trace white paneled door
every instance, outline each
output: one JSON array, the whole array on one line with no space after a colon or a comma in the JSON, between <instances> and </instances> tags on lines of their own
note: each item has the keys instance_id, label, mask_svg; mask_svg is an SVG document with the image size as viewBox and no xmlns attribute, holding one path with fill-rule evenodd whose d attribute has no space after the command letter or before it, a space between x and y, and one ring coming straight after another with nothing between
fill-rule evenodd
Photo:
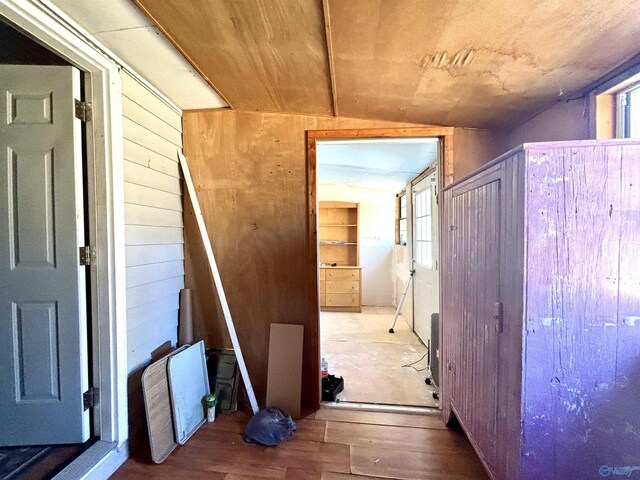
<instances>
[{"instance_id":1,"label":"white paneled door","mask_svg":"<svg viewBox=\"0 0 640 480\"><path fill-rule=\"evenodd\" d=\"M75 115L75 99L80 99L80 72L71 66L21 66L1 65L0 70L0 422L0 446L81 443L89 438L89 411L84 409L83 394L88 389L88 361L85 268L79 265L79 247L84 245L84 222L81 126Z\"/></svg>"},{"instance_id":2,"label":"white paneled door","mask_svg":"<svg viewBox=\"0 0 640 480\"><path fill-rule=\"evenodd\" d=\"M436 198L437 192L437 170L413 186L413 218L414 232L413 239L415 276L414 281L414 329L424 343L429 345L431 338L431 314L439 312L438 242L438 211Z\"/></svg>"}]
</instances>

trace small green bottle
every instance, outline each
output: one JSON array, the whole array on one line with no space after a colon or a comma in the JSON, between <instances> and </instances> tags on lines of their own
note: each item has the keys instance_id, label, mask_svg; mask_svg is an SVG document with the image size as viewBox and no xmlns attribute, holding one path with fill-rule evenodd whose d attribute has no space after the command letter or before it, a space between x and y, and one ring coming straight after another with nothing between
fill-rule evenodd
<instances>
[{"instance_id":1,"label":"small green bottle","mask_svg":"<svg viewBox=\"0 0 640 480\"><path fill-rule=\"evenodd\" d=\"M215 421L215 416L216 408L218 401L216 394L209 394L204 397L204 402L206 409L207 423L211 423Z\"/></svg>"}]
</instances>

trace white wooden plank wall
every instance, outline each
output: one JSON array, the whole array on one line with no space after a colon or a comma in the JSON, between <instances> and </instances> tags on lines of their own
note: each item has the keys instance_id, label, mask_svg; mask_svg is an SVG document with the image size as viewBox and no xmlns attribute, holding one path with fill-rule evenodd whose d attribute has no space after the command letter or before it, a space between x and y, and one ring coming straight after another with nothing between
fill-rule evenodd
<instances>
[{"instance_id":1,"label":"white wooden plank wall","mask_svg":"<svg viewBox=\"0 0 640 480\"><path fill-rule=\"evenodd\" d=\"M182 149L182 116L127 73L121 73L123 97L124 172L127 303L128 363L129 374L149 363L151 352L167 341L176 344L179 301L179 291L184 285L183 221L180 172L176 152Z\"/></svg>"}]
</instances>

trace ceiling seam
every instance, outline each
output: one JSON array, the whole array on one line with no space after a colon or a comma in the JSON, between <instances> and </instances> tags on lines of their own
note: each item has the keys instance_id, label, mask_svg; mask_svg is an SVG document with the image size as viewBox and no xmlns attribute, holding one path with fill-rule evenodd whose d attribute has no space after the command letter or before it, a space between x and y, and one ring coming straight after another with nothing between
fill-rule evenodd
<instances>
[{"instance_id":1,"label":"ceiling seam","mask_svg":"<svg viewBox=\"0 0 640 480\"><path fill-rule=\"evenodd\" d=\"M323 0L323 9L325 30L325 34L328 58L330 79L332 92L333 110L336 117L339 115L338 110L337 93L335 72L333 52L331 30L331 26L329 4L329 0Z\"/></svg>"},{"instance_id":2,"label":"ceiling seam","mask_svg":"<svg viewBox=\"0 0 640 480\"><path fill-rule=\"evenodd\" d=\"M141 2L140 0L132 0L136 5L154 24L180 53L193 67L199 74L232 110L235 108L225 95L219 90L213 82L202 70L196 63L178 43L171 34L167 31Z\"/></svg>"}]
</instances>

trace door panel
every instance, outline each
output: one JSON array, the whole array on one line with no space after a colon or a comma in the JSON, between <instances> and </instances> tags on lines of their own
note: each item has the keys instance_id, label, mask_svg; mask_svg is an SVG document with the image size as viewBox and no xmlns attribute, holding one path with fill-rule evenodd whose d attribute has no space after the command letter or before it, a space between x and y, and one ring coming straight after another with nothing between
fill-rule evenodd
<instances>
[{"instance_id":1,"label":"door panel","mask_svg":"<svg viewBox=\"0 0 640 480\"><path fill-rule=\"evenodd\" d=\"M55 268L54 228L53 167L53 150L38 154L21 154L9 148L7 153L8 159L8 174L9 182L7 199L8 203L9 241L11 264L13 269L18 269L34 267L48 267Z\"/></svg>"},{"instance_id":2,"label":"door panel","mask_svg":"<svg viewBox=\"0 0 640 480\"><path fill-rule=\"evenodd\" d=\"M59 336L57 306L56 302L25 303L20 304L14 303L12 311L14 355L14 363L18 365L16 372L16 381L18 385L17 402L60 401L60 384L58 373L60 366L59 360L58 343Z\"/></svg>"},{"instance_id":3,"label":"door panel","mask_svg":"<svg viewBox=\"0 0 640 480\"><path fill-rule=\"evenodd\" d=\"M89 438L89 414L83 409L82 393L88 389L88 369L85 268L78 265L78 248L84 244L84 217L82 181L81 131L79 120L75 119L75 98L80 98L80 73L72 67L50 66L18 66L2 65L0 69L0 258L0 410L2 414L0 445L23 445L81 443Z\"/></svg>"},{"instance_id":4,"label":"door panel","mask_svg":"<svg viewBox=\"0 0 640 480\"><path fill-rule=\"evenodd\" d=\"M461 420L473 434L473 439L484 453L486 462L491 466L495 465L496 439L499 334L496 327L495 304L499 301L500 231L501 197L500 179L501 170L497 169L478 179L476 183L459 190L454 189L452 198L454 218L448 238L454 248L451 257L455 262L450 266L454 279L450 285L457 291L449 293L456 298L452 301L455 305L447 319L458 323L456 337L461 343L453 360L455 364L455 385L452 391L452 399Z\"/></svg>"},{"instance_id":5,"label":"door panel","mask_svg":"<svg viewBox=\"0 0 640 480\"><path fill-rule=\"evenodd\" d=\"M414 306L414 330L426 345L431 341L431 314L439 312L439 280L437 258L438 260L438 210L436 198L437 192L437 171L435 171L413 187L413 215L414 263L415 273L413 290Z\"/></svg>"}]
</instances>

